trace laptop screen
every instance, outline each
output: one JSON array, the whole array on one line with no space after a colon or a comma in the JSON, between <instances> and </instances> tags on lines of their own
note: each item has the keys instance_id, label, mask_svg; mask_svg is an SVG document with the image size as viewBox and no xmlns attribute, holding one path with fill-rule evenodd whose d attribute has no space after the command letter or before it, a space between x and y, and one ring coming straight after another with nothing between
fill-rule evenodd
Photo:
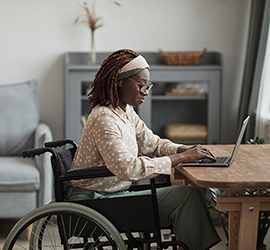
<instances>
[{"instance_id":1,"label":"laptop screen","mask_svg":"<svg viewBox=\"0 0 270 250\"><path fill-rule=\"evenodd\" d=\"M233 150L232 155L230 161L230 165L233 162L239 147L239 145L240 145L245 131L250 118L250 116L248 116L243 122L242 127L239 134L237 141Z\"/></svg>"}]
</instances>

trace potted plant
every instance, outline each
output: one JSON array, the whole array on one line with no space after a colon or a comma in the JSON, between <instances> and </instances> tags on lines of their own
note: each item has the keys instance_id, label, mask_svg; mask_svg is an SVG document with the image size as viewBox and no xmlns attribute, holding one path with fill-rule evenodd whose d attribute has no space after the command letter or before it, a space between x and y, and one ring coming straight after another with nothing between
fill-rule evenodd
<instances>
[{"instance_id":1,"label":"potted plant","mask_svg":"<svg viewBox=\"0 0 270 250\"><path fill-rule=\"evenodd\" d=\"M221 226L223 229L227 239L228 241L228 213L225 211L221 211L217 210L216 206L217 200L217 195L226 195L228 194L228 190L220 190L216 188L209 188L209 191L206 200L206 202L208 205L209 210L212 211L216 218L218 222ZM258 228L257 245L257 250L266 250L266 245L264 244L264 240L267 233L269 229L270 223L270 211L260 211L259 214ZM244 195L270 195L270 191L267 189L245 189L243 192ZM251 139L246 143L251 144L264 144L265 140L264 139L257 136L253 139Z\"/></svg>"},{"instance_id":2,"label":"potted plant","mask_svg":"<svg viewBox=\"0 0 270 250\"><path fill-rule=\"evenodd\" d=\"M265 140L264 138L259 138L258 136L253 139L251 139L246 143L249 144L264 144Z\"/></svg>"}]
</instances>

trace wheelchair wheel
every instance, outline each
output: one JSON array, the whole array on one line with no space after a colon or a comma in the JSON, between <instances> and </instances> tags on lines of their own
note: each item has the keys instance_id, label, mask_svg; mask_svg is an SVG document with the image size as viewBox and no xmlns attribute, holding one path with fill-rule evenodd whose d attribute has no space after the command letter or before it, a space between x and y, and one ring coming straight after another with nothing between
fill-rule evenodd
<instances>
[{"instance_id":1,"label":"wheelchair wheel","mask_svg":"<svg viewBox=\"0 0 270 250\"><path fill-rule=\"evenodd\" d=\"M92 209L75 203L51 203L51 204L43 206L32 211L22 218L14 227L9 234L4 245L3 250L18 250L22 249L32 250L37 249L41 250L50 249L56 250L57 249L100 249L114 249L126 250L125 244L121 236L118 231L111 222L106 219L103 215ZM28 234L31 238L26 239Z\"/></svg>"}]
</instances>

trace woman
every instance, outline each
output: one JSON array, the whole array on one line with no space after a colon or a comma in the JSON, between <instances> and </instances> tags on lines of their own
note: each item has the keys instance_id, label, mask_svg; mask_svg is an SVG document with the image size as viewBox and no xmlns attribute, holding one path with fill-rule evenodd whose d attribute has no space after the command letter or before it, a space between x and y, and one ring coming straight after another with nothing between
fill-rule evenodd
<instances>
[{"instance_id":1,"label":"woman","mask_svg":"<svg viewBox=\"0 0 270 250\"><path fill-rule=\"evenodd\" d=\"M92 90L88 96L93 109L89 116L85 126L73 161L72 168L83 168L91 166L101 166L106 165L109 170L114 173L115 177L69 181L65 200L93 199L142 194L147 191L130 192L126 191L132 182L147 178L152 178L160 174L171 175L171 169L178 164L204 158L215 160L214 155L208 150L200 145L189 147L173 143L168 140L160 138L152 133L134 111L132 107L138 107L143 103L151 88L149 66L145 59L137 53L131 50L118 50L110 55L102 64L94 80ZM221 241L213 225L201 191L197 188L184 186L174 186L157 189L157 194L161 226L167 226L172 225L177 239L186 243L190 249L207 249ZM149 159L149 155L157 157Z\"/></svg>"}]
</instances>

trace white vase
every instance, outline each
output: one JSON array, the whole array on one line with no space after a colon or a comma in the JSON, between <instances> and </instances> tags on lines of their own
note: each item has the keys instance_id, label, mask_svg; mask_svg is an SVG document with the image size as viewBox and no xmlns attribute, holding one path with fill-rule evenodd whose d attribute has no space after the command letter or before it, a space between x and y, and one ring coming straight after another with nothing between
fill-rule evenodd
<instances>
[{"instance_id":1,"label":"white vase","mask_svg":"<svg viewBox=\"0 0 270 250\"><path fill-rule=\"evenodd\" d=\"M90 56L90 62L88 63L92 64L96 64L96 54L95 50L94 37L94 30L91 30L91 44L89 58Z\"/></svg>"}]
</instances>

